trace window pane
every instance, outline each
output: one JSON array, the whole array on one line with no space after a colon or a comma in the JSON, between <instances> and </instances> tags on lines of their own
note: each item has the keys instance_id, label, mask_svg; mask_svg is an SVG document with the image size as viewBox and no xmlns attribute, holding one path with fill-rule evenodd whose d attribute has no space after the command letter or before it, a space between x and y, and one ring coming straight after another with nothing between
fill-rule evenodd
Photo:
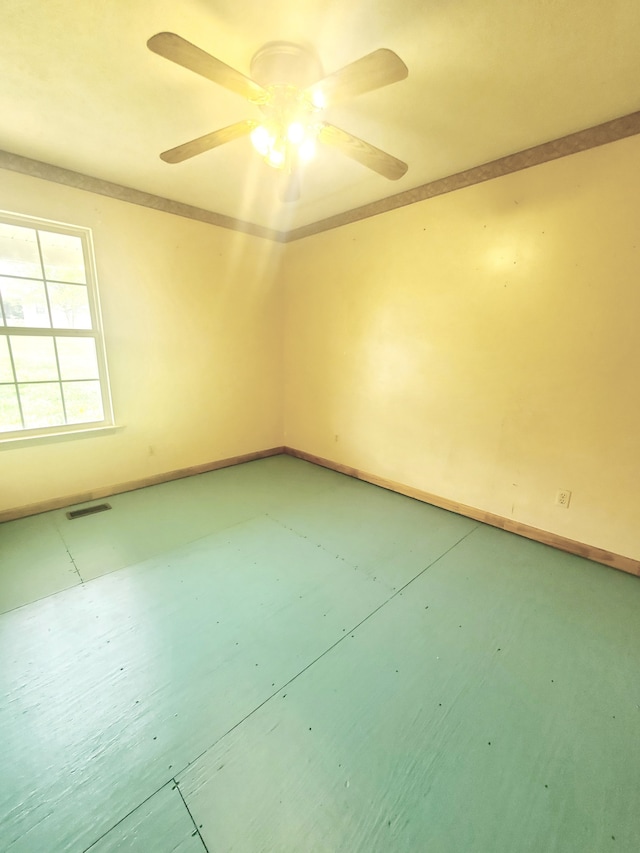
<instances>
[{"instance_id":1,"label":"window pane","mask_svg":"<svg viewBox=\"0 0 640 853\"><path fill-rule=\"evenodd\" d=\"M92 325L89 304L87 287L82 285L49 283L48 290L54 328L91 329Z\"/></svg>"},{"instance_id":2,"label":"window pane","mask_svg":"<svg viewBox=\"0 0 640 853\"><path fill-rule=\"evenodd\" d=\"M99 375L96 353L95 341L91 338L78 338L56 337L61 376L62 380L81 379L97 379Z\"/></svg>"},{"instance_id":3,"label":"window pane","mask_svg":"<svg viewBox=\"0 0 640 853\"><path fill-rule=\"evenodd\" d=\"M9 432L27 430L39 434L56 433L67 423L80 430L112 421L106 375L102 376L104 365L97 293L93 272L91 234L86 228L61 225L27 216L0 213L0 433L0 446Z\"/></svg>"},{"instance_id":4,"label":"window pane","mask_svg":"<svg viewBox=\"0 0 640 853\"><path fill-rule=\"evenodd\" d=\"M34 327L46 327L50 326L44 283L25 280L6 278L0 278L0 287L7 326Z\"/></svg>"},{"instance_id":5,"label":"window pane","mask_svg":"<svg viewBox=\"0 0 640 853\"><path fill-rule=\"evenodd\" d=\"M40 242L46 278L59 281L84 283L86 281L81 237L44 231L39 231Z\"/></svg>"},{"instance_id":6,"label":"window pane","mask_svg":"<svg viewBox=\"0 0 640 853\"><path fill-rule=\"evenodd\" d=\"M0 386L0 432L16 429L21 429L22 425L15 386Z\"/></svg>"},{"instance_id":7,"label":"window pane","mask_svg":"<svg viewBox=\"0 0 640 853\"><path fill-rule=\"evenodd\" d=\"M13 354L15 367L18 381L26 382L58 379L58 373L56 363L53 338L46 336L11 336L10 341Z\"/></svg>"},{"instance_id":8,"label":"window pane","mask_svg":"<svg viewBox=\"0 0 640 853\"><path fill-rule=\"evenodd\" d=\"M0 274L5 275L41 278L42 274L35 230L5 223L0 223Z\"/></svg>"},{"instance_id":9,"label":"window pane","mask_svg":"<svg viewBox=\"0 0 640 853\"><path fill-rule=\"evenodd\" d=\"M31 385L22 384L18 386L26 428L53 426L64 424L64 415L60 387L58 383L43 383Z\"/></svg>"},{"instance_id":10,"label":"window pane","mask_svg":"<svg viewBox=\"0 0 640 853\"><path fill-rule=\"evenodd\" d=\"M68 423L80 423L96 421L102 421L104 417L99 381L88 381L86 382L63 382L63 389Z\"/></svg>"},{"instance_id":11,"label":"window pane","mask_svg":"<svg viewBox=\"0 0 640 853\"><path fill-rule=\"evenodd\" d=\"M7 338L4 335L0 337L0 382L13 382L14 380L11 364Z\"/></svg>"}]
</instances>

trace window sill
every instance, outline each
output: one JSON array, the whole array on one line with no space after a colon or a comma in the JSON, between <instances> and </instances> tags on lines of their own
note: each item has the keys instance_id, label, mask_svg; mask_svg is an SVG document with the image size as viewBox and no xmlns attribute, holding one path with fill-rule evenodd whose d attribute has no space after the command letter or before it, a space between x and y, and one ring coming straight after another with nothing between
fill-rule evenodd
<instances>
[{"instance_id":1,"label":"window sill","mask_svg":"<svg viewBox=\"0 0 640 853\"><path fill-rule=\"evenodd\" d=\"M116 433L124 429L124 425L117 425L113 424L96 427L82 428L56 433L51 433L40 435L14 436L4 439L0 438L0 451L4 450L17 449L26 446L47 444L70 440L74 440L95 437L99 437Z\"/></svg>"}]
</instances>

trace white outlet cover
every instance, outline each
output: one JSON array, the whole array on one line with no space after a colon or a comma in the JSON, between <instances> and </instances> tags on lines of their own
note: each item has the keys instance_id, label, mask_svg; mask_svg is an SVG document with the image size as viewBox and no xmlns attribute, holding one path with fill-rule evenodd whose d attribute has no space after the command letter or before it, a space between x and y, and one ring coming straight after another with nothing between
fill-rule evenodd
<instances>
[{"instance_id":1,"label":"white outlet cover","mask_svg":"<svg viewBox=\"0 0 640 853\"><path fill-rule=\"evenodd\" d=\"M556 497L556 505L566 509L568 508L570 503L571 497L571 491L569 490L563 489L558 491Z\"/></svg>"}]
</instances>

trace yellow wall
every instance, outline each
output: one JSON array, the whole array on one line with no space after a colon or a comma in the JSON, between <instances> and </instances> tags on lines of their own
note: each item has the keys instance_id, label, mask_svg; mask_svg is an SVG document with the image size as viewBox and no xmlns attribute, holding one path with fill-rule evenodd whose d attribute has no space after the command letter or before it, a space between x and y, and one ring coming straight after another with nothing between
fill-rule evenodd
<instances>
[{"instance_id":1,"label":"yellow wall","mask_svg":"<svg viewBox=\"0 0 640 853\"><path fill-rule=\"evenodd\" d=\"M281 247L268 241L14 173L1 172L1 207L12 211L92 227L115 416L122 429L109 435L0 450L0 509L14 508L282 444L281 396L281 299L274 282Z\"/></svg>"},{"instance_id":2,"label":"yellow wall","mask_svg":"<svg viewBox=\"0 0 640 853\"><path fill-rule=\"evenodd\" d=\"M635 137L280 247L270 242L13 173L2 173L3 208L93 228L116 421L124 427L113 434L0 450L0 510L109 486L284 443L410 486L630 557L640 558L638 472L640 468L640 352L637 327L640 314L640 138ZM560 487L574 492L569 510L558 508L553 501Z\"/></svg>"},{"instance_id":3,"label":"yellow wall","mask_svg":"<svg viewBox=\"0 0 640 853\"><path fill-rule=\"evenodd\" d=\"M282 277L286 283L285 360L285 441L289 445L444 497L628 556L640 559L640 345L640 138L635 137L405 208L288 245ZM554 505L556 491L561 488L574 492L569 510Z\"/></svg>"}]
</instances>

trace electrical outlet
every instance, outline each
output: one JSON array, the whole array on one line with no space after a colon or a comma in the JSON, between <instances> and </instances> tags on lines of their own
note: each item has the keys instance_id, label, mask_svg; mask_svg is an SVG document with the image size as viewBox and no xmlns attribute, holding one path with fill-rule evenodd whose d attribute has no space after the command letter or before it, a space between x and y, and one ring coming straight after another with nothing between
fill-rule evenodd
<instances>
[{"instance_id":1,"label":"electrical outlet","mask_svg":"<svg viewBox=\"0 0 640 853\"><path fill-rule=\"evenodd\" d=\"M557 492L555 504L568 510L571 498L571 491L567 490L560 490Z\"/></svg>"}]
</instances>

